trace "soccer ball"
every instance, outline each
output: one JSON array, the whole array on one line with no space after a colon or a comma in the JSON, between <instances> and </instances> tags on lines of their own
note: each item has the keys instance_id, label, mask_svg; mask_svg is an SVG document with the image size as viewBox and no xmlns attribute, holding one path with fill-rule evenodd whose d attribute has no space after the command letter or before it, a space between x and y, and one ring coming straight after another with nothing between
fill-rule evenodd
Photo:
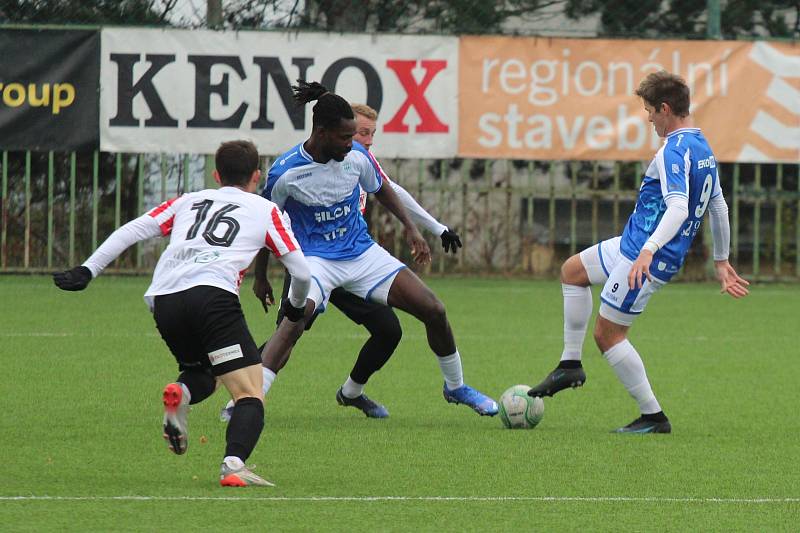
<instances>
[{"instance_id":1,"label":"soccer ball","mask_svg":"<svg viewBox=\"0 0 800 533\"><path fill-rule=\"evenodd\" d=\"M531 429L537 426L543 417L544 409L544 403L541 397L530 397L527 393L531 388L525 385L515 385L504 392L500 398L499 403L499 412L501 421L506 428L513 429Z\"/></svg>"}]
</instances>

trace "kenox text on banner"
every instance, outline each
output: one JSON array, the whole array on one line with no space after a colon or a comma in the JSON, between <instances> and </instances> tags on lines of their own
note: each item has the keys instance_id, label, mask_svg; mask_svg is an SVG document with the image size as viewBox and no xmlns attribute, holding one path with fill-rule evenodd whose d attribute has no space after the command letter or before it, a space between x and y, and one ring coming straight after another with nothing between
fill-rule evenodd
<instances>
[{"instance_id":1,"label":"kenox text on banner","mask_svg":"<svg viewBox=\"0 0 800 533\"><path fill-rule=\"evenodd\" d=\"M98 144L98 99L100 44L99 31L5 29L0 32L0 74L0 150L68 151L96 149Z\"/></svg>"},{"instance_id":2,"label":"kenox text on banner","mask_svg":"<svg viewBox=\"0 0 800 533\"><path fill-rule=\"evenodd\" d=\"M691 87L693 120L710 142L719 161L774 161L797 162L800 158L800 49L787 43L704 41L631 41L487 37L467 37L460 40L460 131L459 156L470 157L567 160L648 160L661 143L648 121L641 100L634 95L639 83L649 72L664 69L682 76Z\"/></svg>"},{"instance_id":3,"label":"kenox text on banner","mask_svg":"<svg viewBox=\"0 0 800 533\"><path fill-rule=\"evenodd\" d=\"M312 104L297 109L292 99L291 87L298 78L320 82L350 102L367 104L379 111L377 154L386 157L452 157L456 155L458 128L458 38L377 35L301 33L225 32L111 28L102 30L100 146L106 151L213 153L224 139L251 138L263 154L278 154L305 138L310 133Z\"/></svg>"}]
</instances>

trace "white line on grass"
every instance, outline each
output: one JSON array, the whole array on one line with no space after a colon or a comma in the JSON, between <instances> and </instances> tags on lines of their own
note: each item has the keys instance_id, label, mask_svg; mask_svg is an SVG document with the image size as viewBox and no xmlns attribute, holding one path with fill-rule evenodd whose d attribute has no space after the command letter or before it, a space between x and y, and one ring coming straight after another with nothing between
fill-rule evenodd
<instances>
[{"instance_id":1,"label":"white line on grass","mask_svg":"<svg viewBox=\"0 0 800 533\"><path fill-rule=\"evenodd\" d=\"M360 502L383 501L412 501L433 502L437 501L494 502L512 501L535 502L552 502L556 503L567 502L624 502L724 504L775 504L800 503L800 498L727 498L715 497L703 498L681 497L635 497L615 496L581 497L559 496L467 496L463 497L455 496L302 496L295 497L245 496L240 497L212 496L139 496L135 495L117 496L43 496L0 496L0 501L238 501L311 502Z\"/></svg>"}]
</instances>

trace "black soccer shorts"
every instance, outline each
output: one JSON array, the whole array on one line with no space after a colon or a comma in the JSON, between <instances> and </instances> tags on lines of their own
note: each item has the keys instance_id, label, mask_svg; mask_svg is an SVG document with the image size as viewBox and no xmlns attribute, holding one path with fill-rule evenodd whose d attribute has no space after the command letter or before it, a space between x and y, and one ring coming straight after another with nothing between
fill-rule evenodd
<instances>
[{"instance_id":1,"label":"black soccer shorts","mask_svg":"<svg viewBox=\"0 0 800 533\"><path fill-rule=\"evenodd\" d=\"M249 330L237 295L216 287L206 286L197 286L181 292L156 296L154 300L154 316L157 328L182 370L199 367L209 369L216 377L235 370L262 363L260 354Z\"/></svg>"},{"instance_id":2,"label":"black soccer shorts","mask_svg":"<svg viewBox=\"0 0 800 533\"><path fill-rule=\"evenodd\" d=\"M331 291L329 302L337 308L351 320L357 324L362 325L370 321L384 320L385 314L394 315L393 308L372 301L368 301L339 287ZM284 282L281 300L288 298L291 281L291 277L287 271L284 278ZM308 332L320 313L317 310L311 317L306 320L305 329ZM279 310L276 320L276 326L279 326L283 318L283 313Z\"/></svg>"}]
</instances>

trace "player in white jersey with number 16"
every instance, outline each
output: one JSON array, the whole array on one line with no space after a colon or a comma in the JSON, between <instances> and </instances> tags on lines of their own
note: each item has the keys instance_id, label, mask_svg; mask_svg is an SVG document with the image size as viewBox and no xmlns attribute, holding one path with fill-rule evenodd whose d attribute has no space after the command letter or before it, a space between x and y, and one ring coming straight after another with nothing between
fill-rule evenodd
<instances>
[{"instance_id":1,"label":"player in white jersey with number 16","mask_svg":"<svg viewBox=\"0 0 800 533\"><path fill-rule=\"evenodd\" d=\"M243 276L259 249L266 248L277 256L291 274L293 282L284 309L286 318L292 322L302 319L310 282L309 266L289 226L274 203L254 193L259 183L258 152L250 141L233 141L222 144L216 153L214 177L222 188L189 193L168 201L119 228L80 266L54 274L54 282L60 289L72 291L81 290L126 249L137 242L157 236L170 236L170 243L159 259L145 299L153 312L156 326L178 363L180 374L176 382L168 384L163 391L164 415L164 437L175 454L183 454L187 449L187 416L190 404L196 404L213 394L218 379L228 389L235 403L226 434L226 449L221 468L220 483L225 486L272 485L245 467L244 463L254 449L264 425L261 356L247 326L239 301L239 287Z\"/></svg>"},{"instance_id":2,"label":"player in white jersey with number 16","mask_svg":"<svg viewBox=\"0 0 800 533\"><path fill-rule=\"evenodd\" d=\"M682 265L707 209L710 215L716 273L722 285L722 291L736 298L747 295L747 282L738 275L728 261L730 232L727 207L721 190L715 157L700 130L691 126L689 88L679 76L661 71L648 75L641 83L636 93L641 98L658 135L666 139L645 172L634 209L621 236L601 242L569 258L562 267L561 274L564 303L564 348L559 366L527 394L534 396L551 396L564 388L581 386L587 380L581 362L581 350L592 308L591 284L603 284L601 303L594 334L597 345L626 389L639 405L641 417L615 431L619 433L670 433L671 426L652 390L639 355L626 336L636 316L643 311L650 297L673 277Z\"/></svg>"}]
</instances>

